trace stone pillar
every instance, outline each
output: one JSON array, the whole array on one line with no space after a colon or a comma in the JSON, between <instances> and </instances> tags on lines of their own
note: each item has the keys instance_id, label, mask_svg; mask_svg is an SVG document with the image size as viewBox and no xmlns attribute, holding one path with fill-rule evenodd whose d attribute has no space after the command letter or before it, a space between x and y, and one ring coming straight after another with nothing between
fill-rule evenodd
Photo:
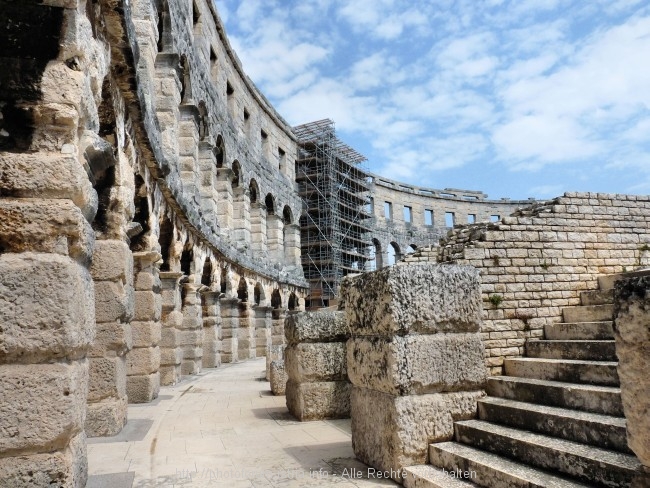
<instances>
[{"instance_id":1,"label":"stone pillar","mask_svg":"<svg viewBox=\"0 0 650 488\"><path fill-rule=\"evenodd\" d=\"M418 263L393 266L357 277L345 288L343 297L347 323L352 334L347 346L347 362L348 376L353 385L351 397L352 443L357 459L380 470L395 473L394 479L401 482L400 471L403 467L426 463L428 444L453 439L453 421L476 417L478 399L483 396L487 373L484 363L484 349L480 334L482 306L478 271L473 267Z\"/></svg>"},{"instance_id":2,"label":"stone pillar","mask_svg":"<svg viewBox=\"0 0 650 488\"><path fill-rule=\"evenodd\" d=\"M160 385L175 385L181 378L181 366L182 356L180 330L184 316L181 311L181 301L179 280L184 274L179 272L160 272L161 289L162 293L161 338L159 345L161 353L160 366Z\"/></svg>"},{"instance_id":3,"label":"stone pillar","mask_svg":"<svg viewBox=\"0 0 650 488\"><path fill-rule=\"evenodd\" d=\"M213 145L205 141L199 142L199 164L201 176L200 198L200 202L202 213L202 217L216 229L218 224L217 215L217 208L218 194L216 188L217 184L216 179L216 162L213 150Z\"/></svg>"},{"instance_id":4,"label":"stone pillar","mask_svg":"<svg viewBox=\"0 0 650 488\"><path fill-rule=\"evenodd\" d=\"M267 346L268 348L271 344L272 310L270 306L257 306L254 308L255 314L256 350L256 357L262 357L266 356Z\"/></svg>"},{"instance_id":5,"label":"stone pillar","mask_svg":"<svg viewBox=\"0 0 650 488\"><path fill-rule=\"evenodd\" d=\"M199 138L197 121L198 115L198 110L195 105L184 104L180 104L179 142L178 140L179 153L178 162L183 192L189 201L194 201L198 207L199 201L199 185L198 148Z\"/></svg>"},{"instance_id":6,"label":"stone pillar","mask_svg":"<svg viewBox=\"0 0 650 488\"><path fill-rule=\"evenodd\" d=\"M300 237L300 226L297 224L289 224L284 226L284 257L286 265L293 266L300 266L301 262Z\"/></svg>"},{"instance_id":7,"label":"stone pillar","mask_svg":"<svg viewBox=\"0 0 650 488\"><path fill-rule=\"evenodd\" d=\"M271 345L280 345L285 344L285 338L284 327L287 311L286 309L282 308L273 308L272 311L271 340Z\"/></svg>"},{"instance_id":8,"label":"stone pillar","mask_svg":"<svg viewBox=\"0 0 650 488\"><path fill-rule=\"evenodd\" d=\"M251 307L249 302L240 301L238 305L239 314L238 337L238 356L239 360L251 359L256 357L256 325L255 312Z\"/></svg>"},{"instance_id":9,"label":"stone pillar","mask_svg":"<svg viewBox=\"0 0 650 488\"><path fill-rule=\"evenodd\" d=\"M183 302L182 306L181 343L182 352L181 371L181 375L189 375L198 374L201 370L202 366L203 344L203 325L201 299L199 293L199 288L203 285L197 285L193 283L184 283L182 287Z\"/></svg>"},{"instance_id":10,"label":"stone pillar","mask_svg":"<svg viewBox=\"0 0 650 488\"><path fill-rule=\"evenodd\" d=\"M233 228L233 192L231 180L232 176L232 170L228 168L217 168L217 190L218 194L217 209L217 216L223 236L230 239Z\"/></svg>"},{"instance_id":11,"label":"stone pillar","mask_svg":"<svg viewBox=\"0 0 650 488\"><path fill-rule=\"evenodd\" d=\"M238 335L239 315L238 304L239 300L236 298L220 298L220 307L222 322L222 353L221 357L222 363L233 363L237 362L239 358L238 353Z\"/></svg>"},{"instance_id":12,"label":"stone pillar","mask_svg":"<svg viewBox=\"0 0 650 488\"><path fill-rule=\"evenodd\" d=\"M347 379L346 358L346 341L349 335L343 312L321 311L323 312L306 312L290 314L286 321L285 331L287 346L284 352L286 373L288 378L286 386L286 402L289 412L300 421L334 418L348 418L350 414L350 395L351 385Z\"/></svg>"},{"instance_id":13,"label":"stone pillar","mask_svg":"<svg viewBox=\"0 0 650 488\"><path fill-rule=\"evenodd\" d=\"M644 276L619 280L615 286L614 330L616 343L616 355L619 361L618 370L624 413L627 425L627 439L629 448L634 452L643 466L632 485L639 488L650 486L650 394L650 379L647 359L650 358L650 276Z\"/></svg>"},{"instance_id":14,"label":"stone pillar","mask_svg":"<svg viewBox=\"0 0 650 488\"><path fill-rule=\"evenodd\" d=\"M233 189L233 196L234 200L233 209L233 216L236 223L233 233L234 238L239 247L242 246L247 248L250 247L251 241L251 227L250 216L249 197L245 188L241 186Z\"/></svg>"},{"instance_id":15,"label":"stone pillar","mask_svg":"<svg viewBox=\"0 0 650 488\"><path fill-rule=\"evenodd\" d=\"M221 365L222 336L221 325L222 321L221 316L219 299L220 293L208 290L202 293L203 317L203 329L204 333L202 366L206 368L215 368Z\"/></svg>"},{"instance_id":16,"label":"stone pillar","mask_svg":"<svg viewBox=\"0 0 650 488\"><path fill-rule=\"evenodd\" d=\"M129 403L147 403L158 397L160 386L160 372L161 354L159 344L161 337L161 318L162 308L161 285L157 263L161 257L159 253L150 251L133 253L135 277L135 305L134 318L132 324L133 348L127 355L127 390Z\"/></svg>"},{"instance_id":17,"label":"stone pillar","mask_svg":"<svg viewBox=\"0 0 650 488\"><path fill-rule=\"evenodd\" d=\"M251 204L250 216L251 228L251 247L254 252L258 253L267 251L266 215L266 208L258 202Z\"/></svg>"},{"instance_id":18,"label":"stone pillar","mask_svg":"<svg viewBox=\"0 0 650 488\"><path fill-rule=\"evenodd\" d=\"M131 347L131 327L130 322L133 316L133 260L131 252L127 244L118 240L96 241L91 271L95 284L95 309L96 331L95 340L88 354L90 371L89 381L88 408L85 427L87 436L113 436L120 432L127 420L127 392L126 388L127 370L126 354Z\"/></svg>"},{"instance_id":19,"label":"stone pillar","mask_svg":"<svg viewBox=\"0 0 650 488\"><path fill-rule=\"evenodd\" d=\"M284 262L283 231L283 227L284 225L281 217L274 214L269 214L266 219L267 227L267 240L269 256L273 260L279 262Z\"/></svg>"}]
</instances>

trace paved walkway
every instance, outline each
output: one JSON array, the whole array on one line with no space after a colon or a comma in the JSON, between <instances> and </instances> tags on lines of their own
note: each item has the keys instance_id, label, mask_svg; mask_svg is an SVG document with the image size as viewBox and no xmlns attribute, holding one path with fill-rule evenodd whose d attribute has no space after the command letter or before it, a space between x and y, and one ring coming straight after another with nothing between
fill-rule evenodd
<instances>
[{"instance_id":1,"label":"paved walkway","mask_svg":"<svg viewBox=\"0 0 650 488\"><path fill-rule=\"evenodd\" d=\"M127 427L116 437L88 439L89 477L88 488L201 487L305 487L318 486L355 487L398 486L391 481L377 478L366 466L355 460L351 445L350 420L297 422L287 412L284 396L276 397L271 394L269 384L264 379L265 360L261 358L218 368L189 379L173 387L163 387L157 400L151 404L129 405Z\"/></svg>"}]
</instances>

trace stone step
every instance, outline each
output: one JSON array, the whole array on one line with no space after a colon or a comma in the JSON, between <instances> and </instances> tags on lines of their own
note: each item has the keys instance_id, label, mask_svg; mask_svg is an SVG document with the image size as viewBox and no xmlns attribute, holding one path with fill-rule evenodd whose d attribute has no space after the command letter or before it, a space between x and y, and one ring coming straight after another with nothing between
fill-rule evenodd
<instances>
[{"instance_id":1,"label":"stone step","mask_svg":"<svg viewBox=\"0 0 650 488\"><path fill-rule=\"evenodd\" d=\"M624 273L620 273L607 275L602 275L598 277L598 282L600 290L609 290L614 288L614 284L617 280L629 278L640 277L650 275L650 269L641 270Z\"/></svg>"},{"instance_id":2,"label":"stone step","mask_svg":"<svg viewBox=\"0 0 650 488\"><path fill-rule=\"evenodd\" d=\"M454 424L456 441L498 454L505 454L522 462L543 469L558 471L581 481L614 488L629 486L640 464L636 457L631 455L586 445L579 443L478 420L459 421Z\"/></svg>"},{"instance_id":3,"label":"stone step","mask_svg":"<svg viewBox=\"0 0 650 488\"><path fill-rule=\"evenodd\" d=\"M598 305L609 304L613 303L614 299L613 293L613 289L608 289L602 290L594 290L584 291L580 292L581 305Z\"/></svg>"},{"instance_id":4,"label":"stone step","mask_svg":"<svg viewBox=\"0 0 650 488\"><path fill-rule=\"evenodd\" d=\"M608 386L590 385L505 376L488 377L487 392L490 396L510 399L525 402L580 410L590 412L623 417L623 411L620 393L620 388Z\"/></svg>"},{"instance_id":5,"label":"stone step","mask_svg":"<svg viewBox=\"0 0 650 488\"><path fill-rule=\"evenodd\" d=\"M562 477L519 463L498 455L469 446L454 442L444 442L429 445L429 458L432 465L451 471L458 469L465 473L469 473L473 483L479 486L491 488L587 488L588 485L566 479Z\"/></svg>"},{"instance_id":6,"label":"stone step","mask_svg":"<svg viewBox=\"0 0 650 488\"><path fill-rule=\"evenodd\" d=\"M544 325L545 339L550 340L603 340L614 339L613 326L613 321L603 321L599 322L556 323Z\"/></svg>"},{"instance_id":7,"label":"stone step","mask_svg":"<svg viewBox=\"0 0 650 488\"><path fill-rule=\"evenodd\" d=\"M626 428L625 418L536 404L521 402L508 399L492 397L486 397L478 401L479 418L486 421L535 432L595 446L606 449L610 449L632 454L627 445Z\"/></svg>"},{"instance_id":8,"label":"stone step","mask_svg":"<svg viewBox=\"0 0 650 488\"><path fill-rule=\"evenodd\" d=\"M527 357L523 358L508 358L504 360L504 374L508 376L530 378L553 381L558 381L572 383L583 383L610 386L619 386L617 367L618 363L609 361L570 360Z\"/></svg>"},{"instance_id":9,"label":"stone step","mask_svg":"<svg viewBox=\"0 0 650 488\"><path fill-rule=\"evenodd\" d=\"M601 361L617 361L615 342L614 340L545 340L529 339L526 343L526 356L537 358L560 359L588 360Z\"/></svg>"},{"instance_id":10,"label":"stone step","mask_svg":"<svg viewBox=\"0 0 650 488\"><path fill-rule=\"evenodd\" d=\"M404 488L467 488L476 487L475 484L461 479L457 471L451 471L438 468L431 465L414 465L403 469L404 474L403 481Z\"/></svg>"},{"instance_id":11,"label":"stone step","mask_svg":"<svg viewBox=\"0 0 650 488\"><path fill-rule=\"evenodd\" d=\"M613 314L613 304L607 304L603 305L591 305L568 307L562 308L562 315L565 323L582 322L586 322L607 321L612 320Z\"/></svg>"}]
</instances>

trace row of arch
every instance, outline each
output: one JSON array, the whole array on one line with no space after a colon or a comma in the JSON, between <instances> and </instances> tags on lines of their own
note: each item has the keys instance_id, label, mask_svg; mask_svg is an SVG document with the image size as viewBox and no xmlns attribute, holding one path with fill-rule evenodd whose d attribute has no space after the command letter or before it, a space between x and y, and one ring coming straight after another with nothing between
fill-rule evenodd
<instances>
[{"instance_id":1,"label":"row of arch","mask_svg":"<svg viewBox=\"0 0 650 488\"><path fill-rule=\"evenodd\" d=\"M366 271L372 271L396 264L399 261L406 255L413 253L417 250L417 246L414 244L409 244L403 253L398 243L392 241L386 246L386 250L384 251L381 244L378 239L373 239L372 244L368 249L368 259L366 263Z\"/></svg>"}]
</instances>

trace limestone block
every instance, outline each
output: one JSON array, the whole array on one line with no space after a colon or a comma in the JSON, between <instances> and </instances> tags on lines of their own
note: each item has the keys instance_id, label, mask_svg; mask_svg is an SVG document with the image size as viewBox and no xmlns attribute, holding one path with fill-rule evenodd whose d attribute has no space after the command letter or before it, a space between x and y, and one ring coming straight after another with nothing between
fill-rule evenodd
<instances>
[{"instance_id":1,"label":"limestone block","mask_svg":"<svg viewBox=\"0 0 650 488\"><path fill-rule=\"evenodd\" d=\"M623 280L616 283L615 290L614 328L616 344L616 354L619 360L618 369L624 413L627 421L627 435L628 445L644 465L650 468L650 394L650 377L648 373L648 358L650 358L650 276Z\"/></svg>"},{"instance_id":2,"label":"limestone block","mask_svg":"<svg viewBox=\"0 0 650 488\"><path fill-rule=\"evenodd\" d=\"M285 319L284 332L288 344L294 344L312 342L322 343L327 342L344 342L349 336L349 330L345 321L345 314L342 312L330 311L321 311L317 312L304 312L291 314Z\"/></svg>"},{"instance_id":3,"label":"limestone block","mask_svg":"<svg viewBox=\"0 0 650 488\"><path fill-rule=\"evenodd\" d=\"M92 262L90 270L92 276L95 281L120 281L126 284L133 285L133 261L132 254L127 244L121 241L115 240L100 240L95 243Z\"/></svg>"},{"instance_id":4,"label":"limestone block","mask_svg":"<svg viewBox=\"0 0 650 488\"><path fill-rule=\"evenodd\" d=\"M354 453L359 460L380 470L398 470L407 466L426 463L428 444L436 442L453 440L453 421L475 418L477 410L477 402L485 393L481 391L440 393L408 396L395 396L388 394L354 386L351 395L352 441Z\"/></svg>"},{"instance_id":5,"label":"limestone block","mask_svg":"<svg viewBox=\"0 0 650 488\"><path fill-rule=\"evenodd\" d=\"M126 357L127 373L128 376L135 375L147 375L155 372L159 370L161 356L159 347L151 347L147 348L137 348L130 350Z\"/></svg>"},{"instance_id":6,"label":"limestone block","mask_svg":"<svg viewBox=\"0 0 650 488\"><path fill-rule=\"evenodd\" d=\"M127 323L114 322L112 323L107 322L96 324L96 331L95 338L88 353L88 357L103 357L109 355L123 355L132 348L132 334L131 325Z\"/></svg>"},{"instance_id":7,"label":"limestone block","mask_svg":"<svg viewBox=\"0 0 650 488\"><path fill-rule=\"evenodd\" d=\"M346 288L346 295L342 297L347 322L353 335L387 335L412 333L463 332L477 332L480 328L482 306L478 271L474 267L453 265L440 265L429 263L415 263L388 267L375 272L361 275L355 278L350 286Z\"/></svg>"},{"instance_id":8,"label":"limestone block","mask_svg":"<svg viewBox=\"0 0 650 488\"><path fill-rule=\"evenodd\" d=\"M478 333L462 333L460 334L445 334L396 336L392 338L376 337L366 337L352 338L348 341L347 356L348 377L354 385L396 395L408 395L449 391L483 389L487 376L487 371L484 365L484 352L483 341Z\"/></svg>"},{"instance_id":9,"label":"limestone block","mask_svg":"<svg viewBox=\"0 0 650 488\"><path fill-rule=\"evenodd\" d=\"M282 344L280 345L271 345L267 346L266 351L266 379L270 381L270 365L272 361L276 360L280 360L284 361L284 352L286 345Z\"/></svg>"},{"instance_id":10,"label":"limestone block","mask_svg":"<svg viewBox=\"0 0 650 488\"><path fill-rule=\"evenodd\" d=\"M161 366L159 373L160 373L160 385L165 386L174 385L180 380L181 376L180 363L179 365L169 366Z\"/></svg>"},{"instance_id":11,"label":"limestone block","mask_svg":"<svg viewBox=\"0 0 650 488\"><path fill-rule=\"evenodd\" d=\"M113 322L118 320L122 322L129 322L133 316L133 287L120 282L104 281L94 282L95 296L95 317L97 322Z\"/></svg>"},{"instance_id":12,"label":"limestone block","mask_svg":"<svg viewBox=\"0 0 650 488\"><path fill-rule=\"evenodd\" d=\"M134 288L138 291L143 291L150 290L159 291L161 287L160 279L150 272L138 272L135 277Z\"/></svg>"},{"instance_id":13,"label":"limestone block","mask_svg":"<svg viewBox=\"0 0 650 488\"><path fill-rule=\"evenodd\" d=\"M111 397L119 398L126 396L126 362L124 357L108 357L104 358L89 358L89 379L88 402L96 402Z\"/></svg>"},{"instance_id":14,"label":"limestone block","mask_svg":"<svg viewBox=\"0 0 650 488\"><path fill-rule=\"evenodd\" d=\"M162 303L162 299L160 294L150 290L146 291L134 291L134 298L135 302L134 307L134 315L133 320L142 321L157 321L161 319Z\"/></svg>"},{"instance_id":15,"label":"limestone block","mask_svg":"<svg viewBox=\"0 0 650 488\"><path fill-rule=\"evenodd\" d=\"M161 364L166 365L179 365L181 362L183 357L183 353L182 349L178 348L162 348L161 351Z\"/></svg>"},{"instance_id":16,"label":"limestone block","mask_svg":"<svg viewBox=\"0 0 650 488\"><path fill-rule=\"evenodd\" d=\"M306 343L287 346L284 353L287 373L292 380L299 382L322 381L347 381L346 358L346 344L342 342L333 342L331 343Z\"/></svg>"},{"instance_id":17,"label":"limestone block","mask_svg":"<svg viewBox=\"0 0 650 488\"><path fill-rule=\"evenodd\" d=\"M149 347L159 345L160 341L161 341L162 331L161 323L157 321L148 321L144 322L131 322L131 328L133 340L133 347Z\"/></svg>"},{"instance_id":18,"label":"limestone block","mask_svg":"<svg viewBox=\"0 0 650 488\"><path fill-rule=\"evenodd\" d=\"M88 404L85 425L85 432L88 437L98 437L113 436L118 434L127 422L127 397L125 393L122 397L109 399L96 403L92 403Z\"/></svg>"},{"instance_id":19,"label":"limestone block","mask_svg":"<svg viewBox=\"0 0 650 488\"><path fill-rule=\"evenodd\" d=\"M179 343L183 346L200 346L203 342L203 329L196 329L194 330L181 330L180 333L181 342Z\"/></svg>"},{"instance_id":20,"label":"limestone block","mask_svg":"<svg viewBox=\"0 0 650 488\"><path fill-rule=\"evenodd\" d=\"M86 435L82 432L75 436L64 450L40 454L22 455L14 457L4 457L0 463L0 478L4 486L13 488L56 487L66 487L81 488L86 486L88 468L87 464Z\"/></svg>"},{"instance_id":21,"label":"limestone block","mask_svg":"<svg viewBox=\"0 0 650 488\"><path fill-rule=\"evenodd\" d=\"M199 374L202 369L202 358L197 359L195 358L184 358L181 364L181 375L192 375Z\"/></svg>"},{"instance_id":22,"label":"limestone block","mask_svg":"<svg viewBox=\"0 0 650 488\"><path fill-rule=\"evenodd\" d=\"M158 397L160 386L160 376L158 372L148 375L127 376L127 394L129 403L147 403Z\"/></svg>"},{"instance_id":23,"label":"limestone block","mask_svg":"<svg viewBox=\"0 0 650 488\"><path fill-rule=\"evenodd\" d=\"M274 395L279 396L284 395L286 390L286 386L288 378L287 375L284 362L280 360L273 360L270 365L270 380L271 390Z\"/></svg>"},{"instance_id":24,"label":"limestone block","mask_svg":"<svg viewBox=\"0 0 650 488\"><path fill-rule=\"evenodd\" d=\"M181 335L180 331L174 328L162 327L161 330L161 338L159 344L160 347L170 348L174 348L179 346L181 342Z\"/></svg>"},{"instance_id":25,"label":"limestone block","mask_svg":"<svg viewBox=\"0 0 650 488\"><path fill-rule=\"evenodd\" d=\"M202 358L203 352L203 351L202 347L184 346L183 348L182 346L183 358L184 360L189 359L198 359Z\"/></svg>"},{"instance_id":26,"label":"limestone block","mask_svg":"<svg viewBox=\"0 0 650 488\"><path fill-rule=\"evenodd\" d=\"M63 363L22 365L16 364L0 366L0 443L0 451L8 455L13 451L26 450L33 452L64 449L72 438L82 431L85 418L86 400L88 389L88 365L86 359L69 364Z\"/></svg>"},{"instance_id":27,"label":"limestone block","mask_svg":"<svg viewBox=\"0 0 650 488\"><path fill-rule=\"evenodd\" d=\"M164 327L172 327L177 329L181 327L183 320L183 313L177 310L174 310L168 314L163 320Z\"/></svg>"},{"instance_id":28,"label":"limestone block","mask_svg":"<svg viewBox=\"0 0 650 488\"><path fill-rule=\"evenodd\" d=\"M78 355L91 344L94 334L94 297L92 280L87 270L69 258L54 254L0 254L0 322L2 329L2 339L0 343L0 362L21 361L28 357L34 362L52 358Z\"/></svg>"},{"instance_id":29,"label":"limestone block","mask_svg":"<svg viewBox=\"0 0 650 488\"><path fill-rule=\"evenodd\" d=\"M288 379L286 389L286 402L289 412L299 420L304 421L350 417L350 398L351 384L346 381L318 382L298 383Z\"/></svg>"}]
</instances>

